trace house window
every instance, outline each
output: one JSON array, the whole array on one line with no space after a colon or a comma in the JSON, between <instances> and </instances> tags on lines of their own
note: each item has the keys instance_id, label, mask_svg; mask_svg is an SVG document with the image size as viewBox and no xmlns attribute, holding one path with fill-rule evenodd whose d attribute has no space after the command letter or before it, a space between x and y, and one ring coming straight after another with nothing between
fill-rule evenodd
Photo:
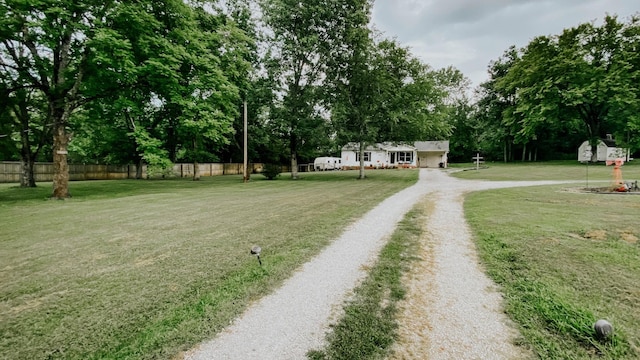
<instances>
[{"instance_id":1,"label":"house window","mask_svg":"<svg viewBox=\"0 0 640 360\"><path fill-rule=\"evenodd\" d=\"M413 161L413 152L398 152L397 154L398 162L403 163L412 163Z\"/></svg>"},{"instance_id":2,"label":"house window","mask_svg":"<svg viewBox=\"0 0 640 360\"><path fill-rule=\"evenodd\" d=\"M371 152L364 152L364 161L371 161ZM356 154L356 162L359 162L360 160L360 154L358 151Z\"/></svg>"}]
</instances>

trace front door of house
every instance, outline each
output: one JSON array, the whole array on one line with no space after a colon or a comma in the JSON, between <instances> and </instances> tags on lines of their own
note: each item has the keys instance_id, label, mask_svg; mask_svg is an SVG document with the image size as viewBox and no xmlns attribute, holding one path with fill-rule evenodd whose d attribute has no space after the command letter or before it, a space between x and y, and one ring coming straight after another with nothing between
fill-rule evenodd
<instances>
[{"instance_id":1,"label":"front door of house","mask_svg":"<svg viewBox=\"0 0 640 360\"><path fill-rule=\"evenodd\" d=\"M395 164L396 162L396 153L394 152L395 153L390 153L390 164Z\"/></svg>"}]
</instances>

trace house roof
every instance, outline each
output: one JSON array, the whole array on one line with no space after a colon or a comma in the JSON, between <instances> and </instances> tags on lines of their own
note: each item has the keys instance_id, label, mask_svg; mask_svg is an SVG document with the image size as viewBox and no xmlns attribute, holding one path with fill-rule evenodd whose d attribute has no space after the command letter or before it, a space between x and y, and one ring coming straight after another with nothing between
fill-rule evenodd
<instances>
[{"instance_id":1,"label":"house roof","mask_svg":"<svg viewBox=\"0 0 640 360\"><path fill-rule=\"evenodd\" d=\"M369 145L364 149L367 151L407 151L428 152L449 152L449 143L448 139L443 141L418 141L413 143L413 146L408 143L398 143L390 142L378 143L373 145ZM359 150L359 144L354 142L344 145L342 150Z\"/></svg>"},{"instance_id":2,"label":"house roof","mask_svg":"<svg viewBox=\"0 0 640 360\"><path fill-rule=\"evenodd\" d=\"M391 144L383 143L385 144L380 144L380 149L387 151L413 151L417 150L413 146L404 144Z\"/></svg>"},{"instance_id":3,"label":"house roof","mask_svg":"<svg viewBox=\"0 0 640 360\"><path fill-rule=\"evenodd\" d=\"M371 145L366 145L365 151L411 151L411 152L416 150L416 148L408 144L398 143L386 142L384 143L379 143ZM359 143L348 143L341 149L346 151L350 150L355 151L359 149Z\"/></svg>"},{"instance_id":4,"label":"house roof","mask_svg":"<svg viewBox=\"0 0 640 360\"><path fill-rule=\"evenodd\" d=\"M447 140L445 141L418 141L414 143L415 146L418 152L426 152L439 151L437 152L445 151L449 152L449 141Z\"/></svg>"}]
</instances>

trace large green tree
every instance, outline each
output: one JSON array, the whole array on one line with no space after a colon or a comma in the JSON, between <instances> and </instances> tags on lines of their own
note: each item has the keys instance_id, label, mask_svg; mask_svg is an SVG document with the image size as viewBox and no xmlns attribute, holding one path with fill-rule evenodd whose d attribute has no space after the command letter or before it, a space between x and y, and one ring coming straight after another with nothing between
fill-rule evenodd
<instances>
[{"instance_id":1,"label":"large green tree","mask_svg":"<svg viewBox=\"0 0 640 360\"><path fill-rule=\"evenodd\" d=\"M513 160L513 147L520 124L514 122L513 115L516 109L515 89L511 87L501 86L501 82L514 64L519 58L519 53L515 46L510 46L498 60L491 62L488 68L489 80L481 84L477 90L479 98L477 105L478 111L475 117L481 129L479 143L476 151L481 151L487 155L496 155L501 153L504 161Z\"/></svg>"},{"instance_id":2,"label":"large green tree","mask_svg":"<svg viewBox=\"0 0 640 360\"><path fill-rule=\"evenodd\" d=\"M521 57L509 70L497 86L515 93L516 109L510 118L520 126L517 135L524 142L544 138L546 130L571 127L576 120L581 121L583 125L582 129L593 146L608 133L615 134L621 140L625 139L626 134L638 128L640 105L638 81L637 54L637 38L638 20L633 18L627 23L622 23L614 16L606 16L602 25L598 26L593 23L587 23L565 30L561 35L536 37L524 50Z\"/></svg>"},{"instance_id":3,"label":"large green tree","mask_svg":"<svg viewBox=\"0 0 640 360\"><path fill-rule=\"evenodd\" d=\"M167 93L163 93L169 116L175 120L176 134L179 146L186 151L185 157L194 162L194 180L199 179L198 161L208 156L203 146L208 142L211 146L227 144L234 130L232 124L238 113L238 106L241 102L238 85L247 81L249 66L244 57L245 45L251 41L232 21L227 21L225 14L213 14L198 7L195 12L197 16L191 26L193 30L188 32L182 29L189 44L184 47L186 51L178 57L176 82ZM236 78L236 84L231 80Z\"/></svg>"},{"instance_id":4,"label":"large green tree","mask_svg":"<svg viewBox=\"0 0 640 360\"><path fill-rule=\"evenodd\" d=\"M370 96L375 95L377 87L371 81L370 71L371 61L373 57L373 40L369 25L371 14L372 2L368 0L350 0L341 4L335 3L332 9L336 14L334 27L335 31L335 44L330 50L328 58L330 63L327 73L331 107L332 120L339 139L341 143L354 142L360 142L359 156L361 163L359 178L364 178L364 150L369 142L375 142L376 128L369 125L375 113L373 109L374 101Z\"/></svg>"},{"instance_id":5,"label":"large green tree","mask_svg":"<svg viewBox=\"0 0 640 360\"><path fill-rule=\"evenodd\" d=\"M450 139L450 152L448 156L450 162L468 162L481 148L481 144L483 132L482 124L478 120L477 113L477 107L467 99L456 99L453 104L450 119L453 129Z\"/></svg>"},{"instance_id":6,"label":"large green tree","mask_svg":"<svg viewBox=\"0 0 640 360\"><path fill-rule=\"evenodd\" d=\"M207 141L214 145L225 142L232 129L231 123L237 112L238 86L228 79L242 77L248 67L241 60L246 37L213 3L196 2L188 3L178 0L115 2L47 0L36 1L13 0L0 3L0 44L3 96L16 98L23 89L37 93L46 105L46 123L53 133L53 157L54 167L53 198L70 197L68 186L68 152L73 126L84 125L82 129L86 135L111 126L101 123L93 131L89 125L98 125L93 118L87 125L87 111L74 119L74 112L80 108L89 109L89 104L102 100L102 115L108 115L106 122L117 117L124 126L118 126L115 131L107 131L112 139L121 137L122 130L127 129L127 134L135 143L139 158L166 164L167 158L175 159L179 150L196 163L202 151L201 144Z\"/></svg>"},{"instance_id":7,"label":"large green tree","mask_svg":"<svg viewBox=\"0 0 640 360\"><path fill-rule=\"evenodd\" d=\"M322 97L322 88L326 66L327 50L331 43L333 19L343 15L332 12L331 0L263 0L262 7L264 21L270 30L269 49L270 58L266 68L275 85L276 100L270 113L272 121L272 129L285 137L289 145L291 164L291 175L294 179L298 177L298 158L300 153L317 145L319 139L327 139L329 135L320 105Z\"/></svg>"},{"instance_id":8,"label":"large green tree","mask_svg":"<svg viewBox=\"0 0 640 360\"><path fill-rule=\"evenodd\" d=\"M337 25L338 30L334 46L330 53L331 65L327 72L330 86L332 119L339 139L342 143L355 142L359 144L360 171L359 178L365 178L364 159L364 150L367 145L383 141L410 142L427 138L443 138L451 132L448 117L450 108L446 100L453 82L464 79L460 73L452 69L433 71L414 57L407 48L402 47L395 41L386 39L376 40L369 28L371 1L350 1L338 8L345 15Z\"/></svg>"},{"instance_id":9,"label":"large green tree","mask_svg":"<svg viewBox=\"0 0 640 360\"><path fill-rule=\"evenodd\" d=\"M238 115L239 90L246 89L249 78L250 64L247 59L250 55L253 41L228 14L215 7L206 9L199 3L188 6L184 2L176 1L157 8L139 4L139 8L130 7L128 14L114 18L108 27L124 37L130 45L129 59L131 71L127 73L127 85L86 106L88 114L75 123L74 132L79 135L72 142L73 155L78 158L124 163L136 162L138 171L137 177L141 176L142 164L146 163L151 171L164 171L175 161L191 161L195 164L194 179L199 179L198 162L203 161L216 161L215 151L225 144L233 132L232 121ZM100 77L99 73L91 84L107 84L114 81L114 77Z\"/></svg>"},{"instance_id":10,"label":"large green tree","mask_svg":"<svg viewBox=\"0 0 640 360\"><path fill-rule=\"evenodd\" d=\"M92 71L104 71L112 73L125 72L128 43L106 26L107 19L117 13L116 9L127 6L123 3L96 1L41 0L37 1L10 0L0 3L0 48L3 70L9 69L24 81L19 87L34 89L40 92L47 105L47 125L51 126L53 137L53 152L54 172L52 197L57 198L65 198L70 196L68 186L69 179L67 158L70 135L68 125L73 111L99 94L90 94L84 93L88 73ZM13 93L19 89L9 87L8 92Z\"/></svg>"},{"instance_id":11,"label":"large green tree","mask_svg":"<svg viewBox=\"0 0 640 360\"><path fill-rule=\"evenodd\" d=\"M112 34L121 38L129 47L121 53L127 59L128 69L112 74L101 71L94 72L85 85L89 93L100 93L100 88L108 87L112 90L83 107L87 110L74 118L72 126L76 135L70 143L73 157L85 162L132 163L137 165L137 178L142 178L142 164L147 164L150 172L160 172L168 169L175 158L177 133L176 116L168 110L173 104L166 98L172 95L176 102L181 100L185 91L180 92L182 72L180 68L184 62L193 56L184 45L194 42L188 35L195 28L191 9L181 1L170 1L157 7L141 2L117 9L111 17L105 21ZM99 62L110 61L109 56Z\"/></svg>"}]
</instances>

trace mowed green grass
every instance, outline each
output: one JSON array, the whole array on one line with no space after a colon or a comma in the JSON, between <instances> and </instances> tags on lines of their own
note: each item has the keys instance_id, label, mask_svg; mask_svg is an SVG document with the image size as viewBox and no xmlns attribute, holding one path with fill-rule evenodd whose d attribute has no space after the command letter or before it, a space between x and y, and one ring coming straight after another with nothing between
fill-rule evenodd
<instances>
[{"instance_id":1,"label":"mowed green grass","mask_svg":"<svg viewBox=\"0 0 640 360\"><path fill-rule=\"evenodd\" d=\"M566 185L502 189L471 193L466 198L465 211L487 272L502 287L505 297L507 314L517 323L524 337L522 344L533 349L537 357L545 359L625 359L640 358L640 230L640 195L620 194L605 195L565 191L569 188L584 187L585 183ZM570 179L586 170L584 166L555 164L528 166L520 165L496 165L479 171L466 171L455 175L466 178L506 180L552 179L563 180ZM592 327L594 322L602 318L607 319L614 324L615 336L607 341L597 340ZM600 186L606 186L611 173L611 167L596 165L589 168L590 173L604 181ZM640 165L630 164L623 166L626 181L640 179Z\"/></svg>"},{"instance_id":2,"label":"mowed green grass","mask_svg":"<svg viewBox=\"0 0 640 360\"><path fill-rule=\"evenodd\" d=\"M35 189L21 189L12 184L0 184L0 359L137 359L170 358L217 333L244 310L248 304L271 291L340 234L345 227L388 196L415 183L419 172L413 170L367 171L367 180L356 180L357 172L303 173L300 180L291 181L285 173L275 182L256 175L245 185L238 176L204 178L198 182L186 180L72 182L69 187L73 197L65 201L48 200L51 184L41 184ZM262 268L248 250L255 244L262 246Z\"/></svg>"},{"instance_id":3,"label":"mowed green grass","mask_svg":"<svg viewBox=\"0 0 640 360\"><path fill-rule=\"evenodd\" d=\"M603 163L591 164L582 164L576 161L557 161L553 162L528 163L530 162L516 163L486 162L479 170L475 170L475 164L470 163L450 165L452 170L465 170L455 174L456 177L466 179L505 180L580 180L586 187L588 179L589 187L607 186L612 179L613 166L607 166ZM624 164L621 168L624 181L631 181L640 180L640 158Z\"/></svg>"}]
</instances>

